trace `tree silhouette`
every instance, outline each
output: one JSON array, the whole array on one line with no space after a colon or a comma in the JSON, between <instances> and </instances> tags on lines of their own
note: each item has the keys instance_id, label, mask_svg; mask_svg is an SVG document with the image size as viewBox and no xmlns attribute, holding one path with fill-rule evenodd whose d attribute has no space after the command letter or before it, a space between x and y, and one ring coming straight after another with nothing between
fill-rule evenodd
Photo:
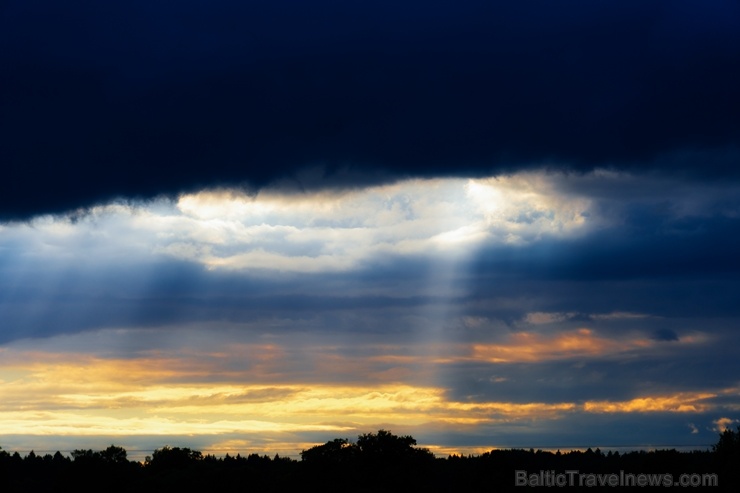
<instances>
[{"instance_id":1,"label":"tree silhouette","mask_svg":"<svg viewBox=\"0 0 740 493\"><path fill-rule=\"evenodd\" d=\"M414 447L417 443L413 437L409 436L398 436L393 434L389 431L381 429L376 433L371 433L363 434L359 436L356 444L363 459L375 462L379 461L384 462L391 462L417 460L434 459L434 455L427 449Z\"/></svg>"},{"instance_id":2,"label":"tree silhouette","mask_svg":"<svg viewBox=\"0 0 740 493\"><path fill-rule=\"evenodd\" d=\"M79 466L80 465L87 466L98 465L102 463L100 452L97 452L90 449L77 449L70 452L74 463Z\"/></svg>"},{"instance_id":3,"label":"tree silhouette","mask_svg":"<svg viewBox=\"0 0 740 493\"><path fill-rule=\"evenodd\" d=\"M740 464L740 425L737 430L725 429L719 436L718 442L711 448L722 478L723 486L731 486L736 492L740 482L740 475L737 474L738 470L738 464Z\"/></svg>"},{"instance_id":4,"label":"tree silhouette","mask_svg":"<svg viewBox=\"0 0 740 493\"><path fill-rule=\"evenodd\" d=\"M720 435L717 444L713 445L713 450L715 454L721 457L725 457L740 456L740 426L738 426L737 431L730 430L729 428L724 430Z\"/></svg>"},{"instance_id":5,"label":"tree silhouette","mask_svg":"<svg viewBox=\"0 0 740 493\"><path fill-rule=\"evenodd\" d=\"M301 452L301 460L308 463L329 463L333 464L348 463L356 459L359 452L359 448L347 439L342 439L338 438L321 445L315 446L307 450Z\"/></svg>"},{"instance_id":6,"label":"tree silhouette","mask_svg":"<svg viewBox=\"0 0 740 493\"><path fill-rule=\"evenodd\" d=\"M107 464L126 464L129 462L127 458L127 453L124 448L112 445L100 452L100 456L102 461Z\"/></svg>"},{"instance_id":7,"label":"tree silhouette","mask_svg":"<svg viewBox=\"0 0 740 493\"><path fill-rule=\"evenodd\" d=\"M155 450L151 458L147 458L146 466L156 469L184 469L191 465L195 462L203 459L202 452L185 448L164 446L163 448Z\"/></svg>"}]
</instances>

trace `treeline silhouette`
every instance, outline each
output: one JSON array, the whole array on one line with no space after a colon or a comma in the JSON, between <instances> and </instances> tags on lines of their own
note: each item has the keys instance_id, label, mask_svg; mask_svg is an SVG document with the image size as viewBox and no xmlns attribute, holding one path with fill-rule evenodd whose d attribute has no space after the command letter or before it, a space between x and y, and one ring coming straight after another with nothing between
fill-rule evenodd
<instances>
[{"instance_id":1,"label":"treeline silhouette","mask_svg":"<svg viewBox=\"0 0 740 493\"><path fill-rule=\"evenodd\" d=\"M41 456L31 451L26 457L0 449L0 492L54 491L171 492L196 491L345 491L363 492L394 491L456 492L461 491L520 491L515 482L516 471L562 473L568 471L599 474L640 473L672 474L675 478L688 473L713 473L718 475L719 487L715 491L738 491L740 471L740 426L737 431L725 430L711 450L684 452L675 450L635 451L624 453L596 450L557 452L518 449L496 450L473 456L450 455L446 458L436 458L428 449L419 447L413 437L395 435L386 430L360 435L356 441L338 438L301 452L300 461L285 457L254 454L218 457L187 448L165 446L156 450L141 463L129 460L125 448L113 445L101 451L74 450L69 457L58 452Z\"/></svg>"}]
</instances>

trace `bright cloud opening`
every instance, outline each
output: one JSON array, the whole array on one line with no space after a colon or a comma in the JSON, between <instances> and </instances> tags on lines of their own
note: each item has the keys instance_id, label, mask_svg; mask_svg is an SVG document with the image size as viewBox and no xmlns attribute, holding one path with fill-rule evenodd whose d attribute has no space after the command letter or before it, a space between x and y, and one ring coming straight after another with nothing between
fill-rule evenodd
<instances>
[{"instance_id":1,"label":"bright cloud opening","mask_svg":"<svg viewBox=\"0 0 740 493\"><path fill-rule=\"evenodd\" d=\"M211 269L248 270L272 270L288 272L324 272L352 270L386 256L426 255L458 258L479 244L528 244L546 237L572 236L585 228L590 202L582 197L559 196L550 180L533 173L519 175L479 180L447 179L410 180L358 190L292 193L266 188L252 195L240 190L208 190L180 196L174 203L164 200L141 204L114 204L95 207L81 215L37 218L27 225L8 226L9 234L22 238L34 256L64 255L82 251L84 255L163 255L199 263Z\"/></svg>"}]
</instances>

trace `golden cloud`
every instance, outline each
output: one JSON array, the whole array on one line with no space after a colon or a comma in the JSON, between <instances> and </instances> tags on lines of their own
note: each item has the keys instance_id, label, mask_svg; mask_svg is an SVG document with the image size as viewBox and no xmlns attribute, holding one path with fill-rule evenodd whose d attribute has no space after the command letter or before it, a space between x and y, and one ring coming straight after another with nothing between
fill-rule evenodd
<instances>
[{"instance_id":1,"label":"golden cloud","mask_svg":"<svg viewBox=\"0 0 740 493\"><path fill-rule=\"evenodd\" d=\"M321 430L344 430L337 418L353 427L372 426L376 423L395 423L399 425L419 425L430 422L455 424L464 426L522 419L553 419L576 408L572 403L457 402L449 399L444 388L382 382L375 384L314 384L207 382L201 383L189 378L208 368L187 368L186 361L164 358L127 359L123 360L95 358L78 355L62 355L35 353L31 360L21 355L3 361L0 372L3 383L0 392L0 433L43 435L205 434Z\"/></svg>"},{"instance_id":2,"label":"golden cloud","mask_svg":"<svg viewBox=\"0 0 740 493\"><path fill-rule=\"evenodd\" d=\"M654 345L655 341L648 339L638 338L619 340L600 337L588 328L581 328L576 330L561 332L549 335L529 332L512 333L504 343L494 344L474 344L472 348L472 358L493 363L533 362L580 357L596 357L639 349L647 348Z\"/></svg>"},{"instance_id":3,"label":"golden cloud","mask_svg":"<svg viewBox=\"0 0 740 493\"><path fill-rule=\"evenodd\" d=\"M664 396L651 396L636 398L625 401L591 401L584 403L583 407L586 412L597 413L625 413L668 412L691 413L706 412L714 407L711 403L702 402L717 396L718 394L702 392L688 392Z\"/></svg>"}]
</instances>

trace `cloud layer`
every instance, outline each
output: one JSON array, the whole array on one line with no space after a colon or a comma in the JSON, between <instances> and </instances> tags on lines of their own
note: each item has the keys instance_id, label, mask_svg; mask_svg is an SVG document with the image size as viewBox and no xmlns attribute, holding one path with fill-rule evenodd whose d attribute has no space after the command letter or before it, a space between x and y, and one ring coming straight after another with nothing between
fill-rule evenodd
<instances>
[{"instance_id":1,"label":"cloud layer","mask_svg":"<svg viewBox=\"0 0 740 493\"><path fill-rule=\"evenodd\" d=\"M136 450L164 445L155 438L215 451L244 447L292 453L287 444L309 444L383 427L412 434L441 453L504 446L705 446L715 441L716 430L739 417L736 305L739 192L735 183L686 182L673 176L603 171L573 174L539 170L489 178L413 179L349 190L211 189L149 201L119 201L64 215L49 215L0 225L0 394L0 432L8 445L41 444L68 449L88 440L122 440Z\"/></svg>"}]
</instances>

